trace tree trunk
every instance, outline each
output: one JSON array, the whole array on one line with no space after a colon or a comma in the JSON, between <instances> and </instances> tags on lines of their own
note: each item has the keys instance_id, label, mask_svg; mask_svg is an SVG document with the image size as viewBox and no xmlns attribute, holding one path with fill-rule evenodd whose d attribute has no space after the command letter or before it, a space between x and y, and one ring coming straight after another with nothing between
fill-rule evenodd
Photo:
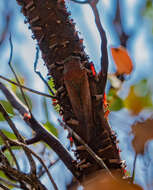
<instances>
[{"instance_id":1,"label":"tree trunk","mask_svg":"<svg viewBox=\"0 0 153 190\"><path fill-rule=\"evenodd\" d=\"M33 33L33 37L37 40L39 47L42 52L42 57L48 69L49 74L53 77L55 85L57 91L56 96L60 106L60 113L62 113L64 122L76 132L100 158L101 157L109 169L117 172L120 176L124 176L124 168L121 161L115 135L108 123L107 119L105 116L103 105L103 93L101 96L101 87L102 81L98 80L97 75L93 74L91 68L91 64L88 59L88 57L84 51L83 41L79 39L73 20L69 18L70 13L67 12L64 0L16 0L22 7L22 12L25 16L30 28ZM98 170L103 169L84 148L78 141L78 140L73 137L76 148L76 152L75 152L77 160L76 164L83 177L93 174Z\"/></svg>"}]
</instances>

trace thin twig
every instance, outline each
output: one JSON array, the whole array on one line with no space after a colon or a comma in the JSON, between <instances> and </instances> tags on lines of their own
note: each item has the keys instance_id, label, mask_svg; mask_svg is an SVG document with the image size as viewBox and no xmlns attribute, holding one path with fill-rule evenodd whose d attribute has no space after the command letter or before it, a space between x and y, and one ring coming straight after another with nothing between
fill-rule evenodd
<instances>
[{"instance_id":1,"label":"thin twig","mask_svg":"<svg viewBox=\"0 0 153 190\"><path fill-rule=\"evenodd\" d=\"M89 3L92 9L93 13L95 17L95 22L100 35L101 41L101 78L102 76L101 80L102 82L101 89L101 93L104 94L107 78L108 66L108 58L107 45L107 41L106 34L102 26L100 19L99 13L97 8L96 5L99 2L96 0L92 0L94 1L90 1Z\"/></svg>"},{"instance_id":2,"label":"thin twig","mask_svg":"<svg viewBox=\"0 0 153 190\"><path fill-rule=\"evenodd\" d=\"M41 158L34 152L30 149L24 144L23 143L14 141L9 139L12 143L10 144L14 144L16 146L20 146L24 149L31 154L36 157L43 166L46 171L47 174L53 185L55 190L59 190L58 189L55 182L54 181L48 169Z\"/></svg>"},{"instance_id":3,"label":"thin twig","mask_svg":"<svg viewBox=\"0 0 153 190\"><path fill-rule=\"evenodd\" d=\"M135 153L135 156L133 165L133 169L131 181L132 185L134 182L135 175L136 163L137 157L137 153Z\"/></svg>"},{"instance_id":4,"label":"thin twig","mask_svg":"<svg viewBox=\"0 0 153 190\"><path fill-rule=\"evenodd\" d=\"M56 95L55 94L52 89L51 89L49 85L45 79L42 75L40 71L37 71L37 66L39 58L39 49L40 48L36 47L36 56L34 64L34 69L35 73L39 76L44 83L52 94L52 95Z\"/></svg>"},{"instance_id":5,"label":"thin twig","mask_svg":"<svg viewBox=\"0 0 153 190\"><path fill-rule=\"evenodd\" d=\"M67 167L78 180L82 172L78 172L78 171L74 164L74 160L70 154L56 137L48 131L45 128L42 124L35 119L33 115L31 115L31 119L25 121L30 127L30 128L34 130L36 134L40 137L40 141L41 140L48 144L57 154ZM10 90L1 82L0 83L0 88L3 92L6 97L13 107L18 110L21 115L23 116L25 115L23 114L27 112L27 107L16 97L14 93Z\"/></svg>"},{"instance_id":6,"label":"thin twig","mask_svg":"<svg viewBox=\"0 0 153 190\"><path fill-rule=\"evenodd\" d=\"M44 96L48 98L57 98L54 96L52 96L48 94L35 90L25 86L21 85L20 84L21 88L22 88L28 91L39 95ZM0 78L4 80L17 86L19 86L19 84L1 75L0 74Z\"/></svg>"},{"instance_id":7,"label":"thin twig","mask_svg":"<svg viewBox=\"0 0 153 190\"><path fill-rule=\"evenodd\" d=\"M123 27L121 21L121 17L120 4L120 0L117 0L117 1L116 16L114 20L114 24L116 28L117 33L118 32L120 40L122 46L126 47L127 45L127 40L129 39L129 35L128 35L124 32Z\"/></svg>"},{"instance_id":8,"label":"thin twig","mask_svg":"<svg viewBox=\"0 0 153 190\"><path fill-rule=\"evenodd\" d=\"M60 159L59 158L55 161L50 163L47 168L49 169L57 163ZM39 178L40 178L45 174L45 170L41 170L43 171L39 172L38 177Z\"/></svg>"},{"instance_id":9,"label":"thin twig","mask_svg":"<svg viewBox=\"0 0 153 190\"><path fill-rule=\"evenodd\" d=\"M8 114L1 103L0 104L0 112L1 112L3 116L6 120L13 131L15 135L19 141L24 142L24 139L23 138L19 133L15 125L11 119L10 118Z\"/></svg>"},{"instance_id":10,"label":"thin twig","mask_svg":"<svg viewBox=\"0 0 153 190\"><path fill-rule=\"evenodd\" d=\"M13 152L10 147L9 142L3 137L5 136L1 136L6 146L6 147L10 153L15 163L18 170L20 170L20 168L16 158Z\"/></svg>"},{"instance_id":11,"label":"thin twig","mask_svg":"<svg viewBox=\"0 0 153 190\"><path fill-rule=\"evenodd\" d=\"M72 135L73 136L84 146L86 150L99 165L100 167L105 168L109 175L113 178L115 178L112 174L111 172L102 159L103 158L101 158L88 146L82 138L67 125L58 119L59 122L61 126L63 126L67 128L68 130Z\"/></svg>"},{"instance_id":12,"label":"thin twig","mask_svg":"<svg viewBox=\"0 0 153 190\"><path fill-rule=\"evenodd\" d=\"M9 65L11 70L13 73L18 84L23 98L25 103L28 108L28 109L31 114L30 107L24 93L19 80L11 64L13 53L13 47L11 35L10 33L9 43L10 41L10 59L9 57L8 65Z\"/></svg>"},{"instance_id":13,"label":"thin twig","mask_svg":"<svg viewBox=\"0 0 153 190\"><path fill-rule=\"evenodd\" d=\"M80 4L84 4L88 3L91 7L94 15L95 17L95 22L100 35L101 41L101 64L100 81L101 81L100 85L101 93L104 94L107 78L108 66L108 58L107 45L107 41L106 34L102 26L100 19L99 13L96 4L97 6L97 4L99 0L86 0L82 2L77 0L70 0L72 1Z\"/></svg>"}]
</instances>

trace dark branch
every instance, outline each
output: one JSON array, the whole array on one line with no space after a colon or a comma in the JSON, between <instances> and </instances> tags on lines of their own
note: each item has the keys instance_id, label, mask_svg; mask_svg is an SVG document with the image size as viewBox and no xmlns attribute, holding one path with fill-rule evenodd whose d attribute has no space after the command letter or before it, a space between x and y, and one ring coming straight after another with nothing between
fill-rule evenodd
<instances>
[{"instance_id":1,"label":"dark branch","mask_svg":"<svg viewBox=\"0 0 153 190\"><path fill-rule=\"evenodd\" d=\"M95 22L100 35L101 41L101 71L100 78L101 84L100 89L101 87L101 93L104 94L107 79L108 65L108 58L107 45L107 41L106 34L103 28L101 23L99 14L98 10L96 6L97 2L96 0L94 2L94 0L89 3L91 7L95 17Z\"/></svg>"},{"instance_id":2,"label":"dark branch","mask_svg":"<svg viewBox=\"0 0 153 190\"><path fill-rule=\"evenodd\" d=\"M47 168L49 169L57 163L60 159L59 158L55 161L50 163ZM40 178L47 172L45 170L41 170L38 175L38 178Z\"/></svg>"},{"instance_id":3,"label":"dark branch","mask_svg":"<svg viewBox=\"0 0 153 190\"><path fill-rule=\"evenodd\" d=\"M120 40L122 46L126 47L127 43L128 38L129 40L129 35L128 35L124 32L123 27L121 21L121 17L120 4L120 0L117 0L117 3L116 16L114 20L114 24L116 28L117 33L119 34Z\"/></svg>"},{"instance_id":4,"label":"dark branch","mask_svg":"<svg viewBox=\"0 0 153 190\"><path fill-rule=\"evenodd\" d=\"M87 3L91 6L93 13L95 17L95 22L100 35L101 41L101 70L99 78L100 76L100 84L101 94L104 94L107 78L108 66L108 58L107 45L107 41L106 34L103 28L101 23L99 14L98 10L96 6L99 0L88 0L82 1L74 0L70 0L76 3L82 4L86 4Z\"/></svg>"},{"instance_id":5,"label":"dark branch","mask_svg":"<svg viewBox=\"0 0 153 190\"><path fill-rule=\"evenodd\" d=\"M0 187L4 190L9 190L7 187L1 184L0 183Z\"/></svg>"},{"instance_id":6,"label":"dark branch","mask_svg":"<svg viewBox=\"0 0 153 190\"><path fill-rule=\"evenodd\" d=\"M60 158L68 168L73 174L74 176L78 178L80 174L78 173L77 172L75 167L73 163L75 162L69 153L63 146L60 142L54 135L47 131L43 125L36 120L32 114L31 115L31 119L25 121L35 132L40 138L40 139L46 143L58 154ZM24 113L28 113L27 110L26 106L22 104L20 100L14 95L14 93L9 90L0 82L0 89L1 89L8 100L12 105L15 109L17 109L22 116L24 116Z\"/></svg>"},{"instance_id":7,"label":"dark branch","mask_svg":"<svg viewBox=\"0 0 153 190\"><path fill-rule=\"evenodd\" d=\"M24 144L20 142L14 141L10 139L8 139L8 138L0 129L0 136L4 139L10 143L10 145L15 146L17 146L22 147L29 161L31 168L31 173L30 171L31 178L37 178L36 171L36 165L34 160L32 156L32 155L37 158L44 168L47 173L48 176L53 185L55 190L59 190L58 189L48 169L41 158L34 152L30 149Z\"/></svg>"}]
</instances>

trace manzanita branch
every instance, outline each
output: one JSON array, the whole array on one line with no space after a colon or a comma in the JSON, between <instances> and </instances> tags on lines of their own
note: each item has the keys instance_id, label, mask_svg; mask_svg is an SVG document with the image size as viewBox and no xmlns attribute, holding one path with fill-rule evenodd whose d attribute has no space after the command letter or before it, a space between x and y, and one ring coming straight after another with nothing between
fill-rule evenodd
<instances>
[{"instance_id":1,"label":"manzanita branch","mask_svg":"<svg viewBox=\"0 0 153 190\"><path fill-rule=\"evenodd\" d=\"M66 9L65 1L57 0L52 1L48 0L44 2L33 0L16 0L22 6L22 12L25 16L33 33L33 37L37 40L39 47L42 52L42 56L49 71L48 74L52 76L54 80L55 88L57 90L56 99L61 107L61 113L63 116L63 120L85 141L84 137L87 131L86 129L82 132L83 127L87 127L81 124L79 118L81 114L77 118L78 112L73 110L77 107L76 99L80 99L80 91L82 95L81 100L85 104L83 97L86 97L86 93L82 84L83 77L78 74L73 67L76 60L74 57L81 60L76 63L76 67L79 71L81 67L83 72L92 73L86 76L87 83L86 87L91 94L88 99L92 103L92 107L90 110L84 109L83 113L87 119L89 110L94 119L92 138L88 144L88 145L96 154L102 158L109 169L116 169L122 177L123 176L123 172L120 158L116 144L116 139L104 115L104 112L102 104L102 100L97 101L92 99L92 96L101 94L102 96L105 89L107 74L105 76L105 70L106 72L108 67L107 56L107 42L105 33L102 39L103 43L102 51L106 51L106 55L102 52L103 59L107 58L104 64L100 76L100 81L96 80L95 71L91 68L92 64L90 63L87 55L85 54L82 40L80 40L77 32L75 29L75 24L69 16L70 14ZM75 154L78 160L76 164L81 171L82 176L86 176L100 169L100 167L86 150L79 150L80 142L74 138L74 142L76 146ZM96 5L97 1L94 0L89 2L93 7L93 11L95 11L95 17L99 16ZM34 119L32 115L28 122L34 123L31 128L40 124ZM67 69L65 65L69 62L73 66L69 68L70 74L66 78L66 73ZM100 19L95 18L98 27ZM75 96L72 95L68 89L73 92ZM70 71L74 70L73 75ZM42 140L43 137L38 133ZM74 166L72 161L70 165ZM75 173L77 173L75 167L72 168L75 169ZM80 81L77 83L78 77ZM82 110L82 103L81 106L80 110ZM44 134L46 140L48 139ZM76 90L74 86L77 86Z\"/></svg>"}]
</instances>

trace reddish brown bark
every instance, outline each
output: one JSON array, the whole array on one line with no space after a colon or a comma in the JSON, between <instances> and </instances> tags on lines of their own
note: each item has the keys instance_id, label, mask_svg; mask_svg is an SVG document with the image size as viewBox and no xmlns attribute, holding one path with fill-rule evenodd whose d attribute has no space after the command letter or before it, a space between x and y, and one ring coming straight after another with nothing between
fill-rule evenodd
<instances>
[{"instance_id":1,"label":"reddish brown bark","mask_svg":"<svg viewBox=\"0 0 153 190\"><path fill-rule=\"evenodd\" d=\"M121 176L124 176L118 149L116 143L116 138L107 121L104 117L103 103L101 99L96 101L95 97L100 91L100 84L102 83L97 80L97 76L93 76L90 68L90 64L88 60L88 56L85 54L82 42L79 38L74 26L76 26L70 18L69 20L69 14L66 9L64 0L16 0L22 7L22 13L25 15L28 22L33 33L33 37L38 41L38 44L42 52L42 56L48 69L50 75L54 78L55 86L57 90L57 99L61 107L61 111L65 122L86 141L93 151L103 159L109 169L118 171ZM82 175L88 175L101 168L89 154L86 150L82 150L78 141L74 139L77 148L76 153L76 157L78 158L77 165ZM78 120L75 125L73 121Z\"/></svg>"}]
</instances>

